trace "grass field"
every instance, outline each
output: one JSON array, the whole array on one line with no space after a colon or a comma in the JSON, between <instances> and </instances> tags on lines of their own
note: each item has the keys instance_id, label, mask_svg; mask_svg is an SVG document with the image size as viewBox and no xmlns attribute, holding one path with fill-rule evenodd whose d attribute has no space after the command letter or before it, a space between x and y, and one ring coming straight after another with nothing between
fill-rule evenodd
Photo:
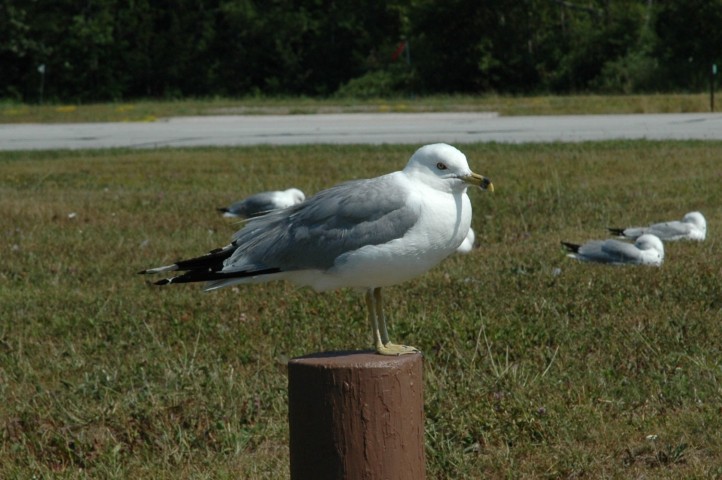
<instances>
[{"instance_id":1,"label":"grass field","mask_svg":"<svg viewBox=\"0 0 722 480\"><path fill-rule=\"evenodd\" d=\"M298 114L352 112L418 112L441 111L476 111L497 112L502 115L596 114L709 112L710 106L708 94L673 94L649 95L584 95L519 97L490 95L482 96L439 96L389 99L350 99L264 98L228 99L224 98L170 101L142 101L103 104L66 105L62 104L29 105L0 101L0 123L30 123L129 121L151 122L166 117L196 115L261 114Z\"/></svg>"},{"instance_id":2,"label":"grass field","mask_svg":"<svg viewBox=\"0 0 722 480\"><path fill-rule=\"evenodd\" d=\"M610 142L602 143L526 145L479 144L462 146L473 169L494 179L496 193L471 192L479 248L467 256L454 256L420 279L385 290L392 337L423 349L425 356L426 447L428 478L719 478L722 474L722 257L719 232L722 224L722 142ZM407 146L311 146L272 148L0 153L0 399L0 478L221 478L280 479L288 477L286 362L291 357L323 350L366 348L368 334L362 297L350 291L315 294L281 283L228 289L204 295L197 286L155 287L134 272L204 252L226 242L236 226L217 215L214 209L251 192L295 185L310 194L345 179L373 176L401 168L413 150ZM581 264L565 257L558 242L605 238L605 227L680 218L689 210L702 210L709 224L706 242L667 244L663 267L610 267Z\"/></svg>"}]
</instances>

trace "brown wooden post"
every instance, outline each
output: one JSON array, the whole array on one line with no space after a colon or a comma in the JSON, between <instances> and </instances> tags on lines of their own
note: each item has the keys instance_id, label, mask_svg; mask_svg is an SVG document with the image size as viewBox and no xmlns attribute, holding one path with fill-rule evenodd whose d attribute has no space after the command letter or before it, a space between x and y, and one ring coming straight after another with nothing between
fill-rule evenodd
<instances>
[{"instance_id":1,"label":"brown wooden post","mask_svg":"<svg viewBox=\"0 0 722 480\"><path fill-rule=\"evenodd\" d=\"M358 351L321 353L292 359L288 364L289 389L290 467L292 480L350 480L363 479L424 480L425 474L422 355L414 354L393 357Z\"/></svg>"}]
</instances>

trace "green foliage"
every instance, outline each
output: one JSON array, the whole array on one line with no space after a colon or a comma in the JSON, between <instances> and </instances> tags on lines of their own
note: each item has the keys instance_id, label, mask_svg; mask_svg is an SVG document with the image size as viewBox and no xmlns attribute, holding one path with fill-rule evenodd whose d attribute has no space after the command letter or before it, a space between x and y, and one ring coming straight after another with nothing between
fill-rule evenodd
<instances>
[{"instance_id":1,"label":"green foliage","mask_svg":"<svg viewBox=\"0 0 722 480\"><path fill-rule=\"evenodd\" d=\"M699 91L707 87L711 64L720 61L722 6L718 0L621 1L501 0L481 2L470 0L415 0L338 2L321 0L209 0L149 1L94 0L80 3L67 0L0 0L0 97L32 102L40 99L41 82L45 99L68 102L145 98L176 98L192 96L337 95L368 96L496 92L513 94L532 93ZM400 58L393 54L403 40L409 47ZM43 79L37 70L40 65L47 67Z\"/></svg>"},{"instance_id":2,"label":"green foliage","mask_svg":"<svg viewBox=\"0 0 722 480\"><path fill-rule=\"evenodd\" d=\"M385 291L392 336L424 350L427 467L430 478L716 478L722 473L721 362L722 283L720 142L607 142L601 143L530 145L475 144L462 146L473 169L494 179L496 193L470 192L479 247L467 256L453 256L423 277ZM410 146L308 146L223 149L0 152L0 253L0 478L288 478L286 359L320 350L363 348L370 342L362 298L350 290L317 294L282 283L238 287L205 294L195 286L155 287L134 272L208 250L226 242L237 226L218 216L214 209L251 192L294 185L310 193L346 179L373 176L400 168L411 153ZM695 208L705 213L710 228L706 242L668 244L662 268L627 268L582 264L565 257L558 243L605 237L605 227L677 218Z\"/></svg>"},{"instance_id":3,"label":"green foliage","mask_svg":"<svg viewBox=\"0 0 722 480\"><path fill-rule=\"evenodd\" d=\"M334 95L336 98L357 99L392 98L408 91L408 86L412 82L407 68L405 74L398 69L394 69L397 71L385 70L374 70L360 77L351 80L345 84L340 86Z\"/></svg>"},{"instance_id":4,"label":"green foliage","mask_svg":"<svg viewBox=\"0 0 722 480\"><path fill-rule=\"evenodd\" d=\"M397 36L399 20L395 5L370 1L346 3L276 1L272 3L228 0L168 2L97 0L83 4L42 0L18 3L13 0L1 0L0 7L6 8L12 27L8 33L16 36L5 53L8 64L24 63L0 82L0 94L36 98L39 80L37 65L46 64L46 89L48 97L80 101L142 97L174 98L191 95L242 95L258 92L266 94L331 94L342 83L364 73L370 52L389 42L383 35Z\"/></svg>"},{"instance_id":5,"label":"green foliage","mask_svg":"<svg viewBox=\"0 0 722 480\"><path fill-rule=\"evenodd\" d=\"M655 19L654 28L661 40L655 51L655 55L659 60L662 73L660 81L663 86L676 85L688 91L705 88L708 84L712 64L716 62L719 66L722 62L719 45L722 44L722 3L718 1L693 0L686 2L661 2Z\"/></svg>"},{"instance_id":6,"label":"green foliage","mask_svg":"<svg viewBox=\"0 0 722 480\"><path fill-rule=\"evenodd\" d=\"M414 2L410 11L411 18L413 63L419 79L419 89L432 92L471 92L492 91L516 93L538 88L539 79L535 68L533 37L536 33L534 25L535 16L545 8L538 2L531 3L500 0L489 2L478 2L471 0L454 0L445 2L423 1Z\"/></svg>"}]
</instances>

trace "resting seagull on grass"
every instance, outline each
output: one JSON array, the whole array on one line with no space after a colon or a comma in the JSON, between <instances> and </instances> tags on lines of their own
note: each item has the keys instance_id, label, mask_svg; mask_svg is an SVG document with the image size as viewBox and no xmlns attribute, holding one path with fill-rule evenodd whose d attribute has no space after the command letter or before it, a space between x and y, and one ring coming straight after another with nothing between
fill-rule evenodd
<instances>
[{"instance_id":1,"label":"resting seagull on grass","mask_svg":"<svg viewBox=\"0 0 722 480\"><path fill-rule=\"evenodd\" d=\"M139 273L161 273L183 270L181 275L155 282L160 285L190 282L206 282L205 289L212 290L236 284L285 280L320 291L347 287L364 289L374 347L379 354L398 355L419 352L415 347L390 343L383 308L381 288L404 282L425 273L455 251L469 232L472 210L466 191L470 185L493 191L490 180L471 171L462 152L447 144L434 144L418 148L403 170L374 178L343 183L321 192L299 204L248 220L234 236L230 244L199 257L144 271Z\"/></svg>"},{"instance_id":2,"label":"resting seagull on grass","mask_svg":"<svg viewBox=\"0 0 722 480\"><path fill-rule=\"evenodd\" d=\"M637 239L634 244L614 239L600 240L593 240L580 245L566 242L560 242L570 252L567 256L583 261L603 263L617 265L643 265L660 266L664 258L664 248L660 239L651 234L644 234Z\"/></svg>"},{"instance_id":3,"label":"resting seagull on grass","mask_svg":"<svg viewBox=\"0 0 722 480\"><path fill-rule=\"evenodd\" d=\"M283 191L270 191L257 193L246 198L233 203L227 207L218 208L217 210L222 213L224 217L242 218L245 219L263 215L271 211L286 208L305 201L305 194L300 190L296 188L291 188Z\"/></svg>"},{"instance_id":4,"label":"resting seagull on grass","mask_svg":"<svg viewBox=\"0 0 722 480\"><path fill-rule=\"evenodd\" d=\"M607 228L611 233L618 236L635 240L644 234L652 234L664 241L691 240L704 241L706 236L706 221L704 216L699 212L694 211L686 214L681 221L672 221L653 224L647 227L613 228Z\"/></svg>"}]
</instances>

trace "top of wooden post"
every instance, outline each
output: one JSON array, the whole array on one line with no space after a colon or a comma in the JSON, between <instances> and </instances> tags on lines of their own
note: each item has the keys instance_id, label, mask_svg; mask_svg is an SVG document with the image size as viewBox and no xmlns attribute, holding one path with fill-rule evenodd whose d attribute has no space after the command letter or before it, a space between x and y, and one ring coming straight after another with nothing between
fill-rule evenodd
<instances>
[{"instance_id":1,"label":"top of wooden post","mask_svg":"<svg viewBox=\"0 0 722 480\"><path fill-rule=\"evenodd\" d=\"M385 368L402 366L414 363L422 359L422 354L414 354L395 356L379 355L373 350L364 350L362 351L339 351L315 353L295 358L289 360L289 366L294 365L322 368Z\"/></svg>"}]
</instances>

